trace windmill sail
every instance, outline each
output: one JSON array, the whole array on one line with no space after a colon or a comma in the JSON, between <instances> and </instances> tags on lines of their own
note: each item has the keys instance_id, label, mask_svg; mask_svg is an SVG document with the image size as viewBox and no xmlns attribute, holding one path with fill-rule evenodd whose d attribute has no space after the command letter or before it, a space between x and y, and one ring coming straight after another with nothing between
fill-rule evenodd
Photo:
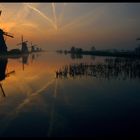
<instances>
[{"instance_id":1,"label":"windmill sail","mask_svg":"<svg viewBox=\"0 0 140 140\"><path fill-rule=\"evenodd\" d=\"M0 87L4 97L6 97L6 95L1 83L0 82Z\"/></svg>"}]
</instances>

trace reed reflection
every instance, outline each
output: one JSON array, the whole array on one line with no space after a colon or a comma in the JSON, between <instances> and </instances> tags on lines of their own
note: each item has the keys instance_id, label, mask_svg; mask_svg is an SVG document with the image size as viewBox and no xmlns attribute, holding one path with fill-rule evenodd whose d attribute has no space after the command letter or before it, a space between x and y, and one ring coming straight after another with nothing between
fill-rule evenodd
<instances>
[{"instance_id":1,"label":"reed reflection","mask_svg":"<svg viewBox=\"0 0 140 140\"><path fill-rule=\"evenodd\" d=\"M132 59L112 58L107 58L103 60L105 61L104 62L95 64L91 63L78 63L66 65L62 67L57 70L56 71L56 78L68 78L72 77L74 78L78 77L87 76L99 78L110 79L124 79L122 80L131 79L136 79L136 78L140 79L140 60Z\"/></svg>"}]
</instances>

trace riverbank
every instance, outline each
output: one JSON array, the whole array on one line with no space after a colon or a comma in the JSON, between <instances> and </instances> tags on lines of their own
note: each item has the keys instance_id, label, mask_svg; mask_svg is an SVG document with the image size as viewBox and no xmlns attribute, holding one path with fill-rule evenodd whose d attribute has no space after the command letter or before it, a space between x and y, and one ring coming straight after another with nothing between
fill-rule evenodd
<instances>
[{"instance_id":1,"label":"riverbank","mask_svg":"<svg viewBox=\"0 0 140 140\"><path fill-rule=\"evenodd\" d=\"M125 52L121 52L117 51L119 52L115 52L103 51L97 50L95 51L86 51L78 52L64 51L65 52L62 51L61 53L69 54L74 55L90 55L99 56L103 56L118 57L125 57L136 58L140 58L140 55L135 52L136 51Z\"/></svg>"}]
</instances>

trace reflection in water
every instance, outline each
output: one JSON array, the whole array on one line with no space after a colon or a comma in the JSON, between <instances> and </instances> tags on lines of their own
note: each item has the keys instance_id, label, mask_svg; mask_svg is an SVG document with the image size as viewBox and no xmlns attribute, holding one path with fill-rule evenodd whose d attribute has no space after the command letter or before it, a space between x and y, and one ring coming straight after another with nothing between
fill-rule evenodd
<instances>
[{"instance_id":1,"label":"reflection in water","mask_svg":"<svg viewBox=\"0 0 140 140\"><path fill-rule=\"evenodd\" d=\"M32 64L35 58L35 54L33 53L31 57L31 62Z\"/></svg>"},{"instance_id":2,"label":"reflection in water","mask_svg":"<svg viewBox=\"0 0 140 140\"><path fill-rule=\"evenodd\" d=\"M5 58L0 58L0 87L4 97L6 97L6 95L2 85L2 81L6 80L4 79L10 76L11 74L15 74L15 71L13 70L9 72L6 72L7 69L8 59L7 57L3 57ZM22 67L24 71L24 65L27 64L28 64L28 62L29 54L26 54L22 56ZM32 62L34 60L36 56L34 55L36 54L32 54ZM13 59L15 59L14 57Z\"/></svg>"},{"instance_id":3,"label":"reflection in water","mask_svg":"<svg viewBox=\"0 0 140 140\"><path fill-rule=\"evenodd\" d=\"M45 55L41 55L41 59L37 59L40 54L33 53L28 56L20 57L20 64L13 60L4 59L0 60L0 73L1 81L6 80L3 82L7 97L6 100L0 100L0 136L46 136L50 137L57 136L89 136L109 134L124 133L125 129L127 133L131 131L129 126L132 124L139 127L139 111L140 107L139 98L140 97L138 93L140 92L139 83L136 79L132 82L128 80L127 81L117 80L116 79L134 78L140 78L140 60L114 58L104 59L107 57L93 57L92 59L88 56L78 60L67 58L50 53L46 53ZM7 79L6 76L10 75L11 72L8 73L6 69L7 65L9 71L15 67L16 73L15 77ZM82 80L68 80L70 78L79 78L82 77ZM27 68L22 71L22 65L24 65L29 64ZM54 71L57 67L58 69L55 74L57 79L54 78ZM111 79L115 78L110 82L103 79ZM66 78L67 80L63 80L60 78Z\"/></svg>"},{"instance_id":4,"label":"reflection in water","mask_svg":"<svg viewBox=\"0 0 140 140\"><path fill-rule=\"evenodd\" d=\"M83 57L83 55L81 54L73 54L72 52L71 57L71 59L82 59Z\"/></svg>"},{"instance_id":5,"label":"reflection in water","mask_svg":"<svg viewBox=\"0 0 140 140\"><path fill-rule=\"evenodd\" d=\"M72 77L74 78L78 76L89 76L99 78L111 79L117 78L121 79L122 78L123 80L127 79L131 79L140 78L140 61L135 59L127 59L117 58L113 59L109 58L110 59L105 59L103 63L99 63L95 64L91 63L90 64L86 63L78 63L80 64L75 63L75 64L66 65L56 71L56 78L65 78Z\"/></svg>"},{"instance_id":6,"label":"reflection in water","mask_svg":"<svg viewBox=\"0 0 140 140\"><path fill-rule=\"evenodd\" d=\"M6 68L8 61L8 59L6 58L1 58L0 61L0 87L4 97L6 96L3 88L2 85L1 81L3 81L5 79L6 75Z\"/></svg>"},{"instance_id":7,"label":"reflection in water","mask_svg":"<svg viewBox=\"0 0 140 140\"><path fill-rule=\"evenodd\" d=\"M15 74L15 70L13 70L9 72L7 71L8 57L1 57L0 60L0 87L4 97L6 97L6 95L2 85L2 81L7 80L5 79L11 75L11 74ZM22 62L21 60L22 66L23 72L25 68L25 66L23 65L28 64L29 54L24 54L26 55L21 56ZM38 57L40 56L37 54L31 54L31 62L32 62ZM19 57L12 57L14 58L9 58L12 59L19 59Z\"/></svg>"},{"instance_id":8,"label":"reflection in water","mask_svg":"<svg viewBox=\"0 0 140 140\"><path fill-rule=\"evenodd\" d=\"M4 97L6 97L5 91L4 90L2 86L2 81L6 79L5 78L10 76L11 74L15 73L15 71L11 71L6 73L7 64L8 62L8 58L0 58L0 87Z\"/></svg>"},{"instance_id":9,"label":"reflection in water","mask_svg":"<svg viewBox=\"0 0 140 140\"><path fill-rule=\"evenodd\" d=\"M32 53L31 56L31 63L33 63L33 61L34 61L39 57L41 56L41 53Z\"/></svg>"},{"instance_id":10,"label":"reflection in water","mask_svg":"<svg viewBox=\"0 0 140 140\"><path fill-rule=\"evenodd\" d=\"M95 56L93 55L92 54L90 58L93 60L95 60Z\"/></svg>"},{"instance_id":11,"label":"reflection in water","mask_svg":"<svg viewBox=\"0 0 140 140\"><path fill-rule=\"evenodd\" d=\"M27 64L28 64L28 60L29 54L26 54L22 56L22 66L24 72L24 65Z\"/></svg>"},{"instance_id":12,"label":"reflection in water","mask_svg":"<svg viewBox=\"0 0 140 140\"><path fill-rule=\"evenodd\" d=\"M30 64L28 62L29 60L29 54L25 54L21 57L22 59L21 64L22 62L22 68L24 72L25 69L25 65L26 65ZM32 64L34 60L35 61L36 58L40 56L40 55L36 53L37 54L33 53L31 55L30 53L31 57L31 62Z\"/></svg>"},{"instance_id":13,"label":"reflection in water","mask_svg":"<svg viewBox=\"0 0 140 140\"><path fill-rule=\"evenodd\" d=\"M0 61L0 81L4 80L6 75L5 72L6 74L6 69L8 61L8 59L6 58L1 58Z\"/></svg>"}]
</instances>

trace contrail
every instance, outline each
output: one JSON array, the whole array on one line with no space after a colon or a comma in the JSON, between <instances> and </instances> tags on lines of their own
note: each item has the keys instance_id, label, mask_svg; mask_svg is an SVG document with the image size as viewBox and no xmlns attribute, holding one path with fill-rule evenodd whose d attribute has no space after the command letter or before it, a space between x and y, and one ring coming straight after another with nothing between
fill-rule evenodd
<instances>
[{"instance_id":1,"label":"contrail","mask_svg":"<svg viewBox=\"0 0 140 140\"><path fill-rule=\"evenodd\" d=\"M24 4L23 10L22 8L19 8L21 9L15 12L13 12L12 17L11 15L8 19L8 22L4 22L4 20L2 23L4 27L5 27L8 32L19 26L24 23L24 19L28 16L29 12L29 10L27 6L26 8ZM22 19L21 17L22 15Z\"/></svg>"},{"instance_id":2,"label":"contrail","mask_svg":"<svg viewBox=\"0 0 140 140\"><path fill-rule=\"evenodd\" d=\"M63 5L63 7L60 14L59 19L60 25L64 16L64 12L66 4L65 2ZM60 26L62 26L61 24Z\"/></svg>"},{"instance_id":3,"label":"contrail","mask_svg":"<svg viewBox=\"0 0 140 140\"><path fill-rule=\"evenodd\" d=\"M56 12L55 3L52 3L52 7L53 13L54 18L56 27L57 29L57 21Z\"/></svg>"},{"instance_id":4,"label":"contrail","mask_svg":"<svg viewBox=\"0 0 140 140\"><path fill-rule=\"evenodd\" d=\"M36 96L40 94L44 91L47 90L47 89L50 85L54 83L54 79L53 79L50 81L44 86L35 92L33 93L26 99L20 104L19 105L16 109L16 111L18 111L27 104L29 103L32 98L32 97Z\"/></svg>"},{"instance_id":5,"label":"contrail","mask_svg":"<svg viewBox=\"0 0 140 140\"><path fill-rule=\"evenodd\" d=\"M48 21L56 30L57 28L56 24L54 24L54 22L49 18L47 17L49 16L47 16L39 10L38 9L34 7L29 4L25 4L28 5L26 6L35 11Z\"/></svg>"},{"instance_id":6,"label":"contrail","mask_svg":"<svg viewBox=\"0 0 140 140\"><path fill-rule=\"evenodd\" d=\"M55 118L55 101L56 101L54 98L52 105L50 116L50 126L49 127L47 136L50 137L51 137L52 131L53 133L53 129ZM56 99L57 95L58 82L56 78L55 84L54 87L55 85L54 90L54 96Z\"/></svg>"},{"instance_id":7,"label":"contrail","mask_svg":"<svg viewBox=\"0 0 140 140\"><path fill-rule=\"evenodd\" d=\"M94 9L85 14L79 17L74 20L71 20L73 21L63 26L62 28L68 28L74 25L79 25L79 21L81 25L82 24L83 24L89 20L86 20L86 18L91 17L93 18L90 18L91 20L94 19L94 20L100 17L104 12L104 9L103 11L99 11L97 8L96 12ZM93 14L94 12L94 16Z\"/></svg>"},{"instance_id":8,"label":"contrail","mask_svg":"<svg viewBox=\"0 0 140 140\"><path fill-rule=\"evenodd\" d=\"M20 106L18 106L13 110L6 115L8 116L3 119L4 121L4 125L0 125L0 130L1 128L0 135L4 133L2 132L6 132L5 131L9 125L17 116L20 112L20 108L21 110L25 105L29 103L32 98L32 97L36 96L40 94L44 91L52 84L53 84L54 80L55 79L53 79L49 82L44 86L40 89L34 93L32 94L20 104L18 105Z\"/></svg>"}]
</instances>

